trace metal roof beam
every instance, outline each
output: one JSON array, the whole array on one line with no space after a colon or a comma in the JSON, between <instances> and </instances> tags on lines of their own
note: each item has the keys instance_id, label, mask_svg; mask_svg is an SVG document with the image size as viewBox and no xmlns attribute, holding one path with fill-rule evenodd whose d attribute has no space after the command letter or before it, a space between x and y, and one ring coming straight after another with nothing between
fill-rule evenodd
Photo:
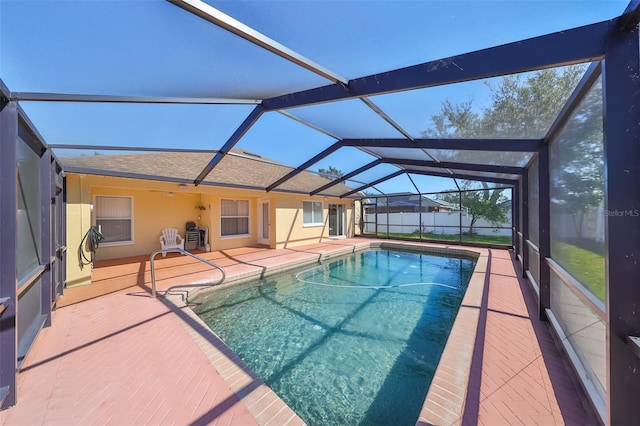
<instances>
[{"instance_id":1,"label":"metal roof beam","mask_svg":"<svg viewBox=\"0 0 640 426\"><path fill-rule=\"evenodd\" d=\"M421 64L351 80L348 82L349 91L340 85L331 85L276 97L264 100L263 104L267 110L281 109L345 99L437 86L553 67L593 61L604 58L606 37L610 28L609 20L598 23L553 33L486 49L432 61Z\"/></svg>"},{"instance_id":2,"label":"metal roof beam","mask_svg":"<svg viewBox=\"0 0 640 426\"><path fill-rule=\"evenodd\" d=\"M167 0L171 3L242 38L271 52L335 83L345 85L349 83L347 79L327 69L272 39L226 14L203 2L198 0Z\"/></svg>"},{"instance_id":3,"label":"metal roof beam","mask_svg":"<svg viewBox=\"0 0 640 426\"><path fill-rule=\"evenodd\" d=\"M2 79L0 79L0 112L10 101L10 99L11 95L9 90L5 84L4 83Z\"/></svg>"},{"instance_id":4,"label":"metal roof beam","mask_svg":"<svg viewBox=\"0 0 640 426\"><path fill-rule=\"evenodd\" d=\"M419 195L420 191L418 187L414 181L410 174L407 174L407 176L414 187L414 188ZM454 181L455 183L455 178Z\"/></svg>"},{"instance_id":5,"label":"metal roof beam","mask_svg":"<svg viewBox=\"0 0 640 426\"><path fill-rule=\"evenodd\" d=\"M616 28L623 31L627 31L631 29L637 25L640 20L640 0L631 0L627 7L618 20L616 26Z\"/></svg>"},{"instance_id":6,"label":"metal roof beam","mask_svg":"<svg viewBox=\"0 0 640 426\"><path fill-rule=\"evenodd\" d=\"M515 185L519 181L510 179L482 177L474 175L458 174L453 174L434 172L428 172L419 170L403 169L375 181L343 194L339 198L343 198L348 196L395 177L403 173L424 175L431 176L445 177L455 179L471 180L483 182L499 183L509 185Z\"/></svg>"},{"instance_id":7,"label":"metal roof beam","mask_svg":"<svg viewBox=\"0 0 640 426\"><path fill-rule=\"evenodd\" d=\"M240 139L260 117L264 113L264 109L261 105L257 105L226 142L218 151L208 164L193 182L196 186L200 184L214 168L235 145Z\"/></svg>"},{"instance_id":8,"label":"metal roof beam","mask_svg":"<svg viewBox=\"0 0 640 426\"><path fill-rule=\"evenodd\" d=\"M213 98L164 97L124 96L102 95L70 94L44 93L31 92L11 92L11 100L20 101L36 101L59 102L105 103L131 103L154 104L224 104L255 105L260 104L261 100L243 99Z\"/></svg>"},{"instance_id":9,"label":"metal roof beam","mask_svg":"<svg viewBox=\"0 0 640 426\"><path fill-rule=\"evenodd\" d=\"M0 95L4 96L5 98L10 99L11 94L10 91L1 78L0 80Z\"/></svg>"},{"instance_id":10,"label":"metal roof beam","mask_svg":"<svg viewBox=\"0 0 640 426\"><path fill-rule=\"evenodd\" d=\"M172 148L140 147L126 146L127 147L117 146L91 145L56 144L49 144L48 147L54 149L92 150L117 151L128 151L151 152L189 152L213 154L217 153L217 150L192 149Z\"/></svg>"},{"instance_id":11,"label":"metal roof beam","mask_svg":"<svg viewBox=\"0 0 640 426\"><path fill-rule=\"evenodd\" d=\"M65 173L72 173L90 175L105 176L125 178L148 180L186 184L192 183L191 179L171 177L160 175L153 175L141 173L134 173L122 171L98 169L89 167L80 167L72 165L65 165L64 168Z\"/></svg>"},{"instance_id":12,"label":"metal roof beam","mask_svg":"<svg viewBox=\"0 0 640 426\"><path fill-rule=\"evenodd\" d=\"M493 178L474 175L469 175L465 174L455 173L452 175L447 173L431 172L416 170L408 169L403 171L407 172L406 173L441 177L445 177L453 179L472 180L474 181L485 182L499 183L509 185L515 185L518 181L516 180L500 178Z\"/></svg>"},{"instance_id":13,"label":"metal roof beam","mask_svg":"<svg viewBox=\"0 0 640 426\"><path fill-rule=\"evenodd\" d=\"M331 182L315 190L310 193L311 196L315 195L331 187L347 180L373 167L374 167L383 162L380 158L373 161L347 174L346 174L339 178L334 180Z\"/></svg>"},{"instance_id":14,"label":"metal roof beam","mask_svg":"<svg viewBox=\"0 0 640 426\"><path fill-rule=\"evenodd\" d=\"M408 166L418 166L453 169L483 172L509 174L515 174L519 175L525 173L526 169L522 167L516 167L497 165L450 162L436 162L411 159L385 159L381 160L385 163L390 163L399 167Z\"/></svg>"},{"instance_id":15,"label":"metal roof beam","mask_svg":"<svg viewBox=\"0 0 640 426\"><path fill-rule=\"evenodd\" d=\"M400 139L343 139L344 146L352 146L364 148L412 148L462 150L485 151L510 152L538 152L540 148L544 145L544 139L433 139L416 139L412 140Z\"/></svg>"},{"instance_id":16,"label":"metal roof beam","mask_svg":"<svg viewBox=\"0 0 640 426\"><path fill-rule=\"evenodd\" d=\"M301 165L273 183L266 188L267 192L271 191L285 182L290 179L302 172L312 165L331 154L342 147L342 142L338 141L323 151Z\"/></svg>"},{"instance_id":17,"label":"metal roof beam","mask_svg":"<svg viewBox=\"0 0 640 426\"><path fill-rule=\"evenodd\" d=\"M118 171L71 166L65 166L64 170L68 173L72 173L88 175L107 176L133 179L150 180L182 184L189 184L193 182L190 179L170 177L159 175L142 174ZM263 188L258 186L237 184L222 182L210 182L206 181L201 183L204 186L211 186L238 189L257 190L255 191L263 190ZM278 192L300 194L305 195L305 192L293 190L278 190Z\"/></svg>"}]
</instances>

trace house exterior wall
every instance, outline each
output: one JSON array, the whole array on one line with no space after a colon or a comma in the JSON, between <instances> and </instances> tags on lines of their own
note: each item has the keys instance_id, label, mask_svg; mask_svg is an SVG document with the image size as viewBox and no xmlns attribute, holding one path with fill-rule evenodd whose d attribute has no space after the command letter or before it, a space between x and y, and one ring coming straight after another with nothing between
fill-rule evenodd
<instances>
[{"instance_id":1,"label":"house exterior wall","mask_svg":"<svg viewBox=\"0 0 640 426\"><path fill-rule=\"evenodd\" d=\"M132 243L113 245L102 243L96 252L95 261L150 254L160 248L159 237L163 228L176 227L184 238L186 222L191 221L201 227L208 227L211 251L258 245L258 207L260 199L270 202L270 238L268 244L270 248L283 248L316 242L329 237L328 222L328 207L330 203L346 205L346 236L353 236L355 224L353 201L336 198L312 197L304 195L208 186L189 186L182 191L177 183L68 173L66 177L67 183L67 241L69 249L67 260L67 286L73 286L91 283L91 269L88 265L80 266L79 248L83 238L91 226L95 224L95 216L92 208L96 195L132 197L133 203ZM221 199L249 200L249 234L245 236L221 237ZM303 204L305 200L323 201L323 226L303 226ZM85 255L89 258L91 254L85 251Z\"/></svg>"},{"instance_id":2,"label":"house exterior wall","mask_svg":"<svg viewBox=\"0 0 640 426\"><path fill-rule=\"evenodd\" d=\"M108 195L133 197L133 216L132 227L133 243L124 243L116 245L101 243L95 255L95 260L105 260L151 253L160 248L159 238L163 228L176 227L184 238L185 222L190 221L197 222L197 217L200 212L196 207L200 202L200 194L178 192L176 184L157 183L151 186L148 182L128 179L96 176L81 176L74 174L67 174L67 241L69 249L67 264L67 285L71 286L90 283L91 269L88 265L80 266L79 248L83 238L91 226L95 224L95 217L91 211L96 195ZM85 251L85 255L90 259L90 253Z\"/></svg>"},{"instance_id":3,"label":"house exterior wall","mask_svg":"<svg viewBox=\"0 0 640 426\"><path fill-rule=\"evenodd\" d=\"M67 220L67 285L71 286L76 285L89 284L91 279L89 266L80 267L79 263L79 255L78 248L84 235L91 225L90 210L91 198L89 186L83 185L84 181L79 175L66 175L67 194L66 198Z\"/></svg>"},{"instance_id":4,"label":"house exterior wall","mask_svg":"<svg viewBox=\"0 0 640 426\"><path fill-rule=\"evenodd\" d=\"M208 209L203 211L202 218L207 217L200 225L209 227L209 239L212 250L222 250L245 246L253 246L257 244L257 201L258 197L265 196L263 192L258 191L231 189L226 188L209 187L201 189L204 191L215 191L215 193L209 193L201 194L202 205ZM249 235L245 236L241 236L225 237L221 236L221 225L220 221L221 211L221 199L245 200L249 200Z\"/></svg>"},{"instance_id":5,"label":"house exterior wall","mask_svg":"<svg viewBox=\"0 0 640 426\"><path fill-rule=\"evenodd\" d=\"M309 244L315 242L321 242L323 238L329 238L328 215L328 210L329 204L342 204L346 206L346 236L350 237L354 235L355 220L354 209L354 201L337 198L313 197L302 195L280 194L275 198L276 204L276 237L275 248L289 248L305 244ZM323 201L323 225L305 226L303 222L303 201Z\"/></svg>"}]
</instances>

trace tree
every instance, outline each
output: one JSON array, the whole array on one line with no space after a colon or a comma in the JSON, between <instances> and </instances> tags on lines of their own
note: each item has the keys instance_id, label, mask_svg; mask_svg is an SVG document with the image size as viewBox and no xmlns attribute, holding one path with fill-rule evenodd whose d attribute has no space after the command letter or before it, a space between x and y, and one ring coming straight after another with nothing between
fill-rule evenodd
<instances>
[{"instance_id":1,"label":"tree","mask_svg":"<svg viewBox=\"0 0 640 426\"><path fill-rule=\"evenodd\" d=\"M439 114L431 116L431 126L421 134L426 137L443 138L469 138L540 138L544 135L574 89L585 71L583 65L566 66L561 72L556 69L541 70L523 77L523 75L512 75L504 77L498 85L488 84L491 94L491 104L483 109L476 108L472 99L458 104L453 104L448 100L444 100Z\"/></svg>"},{"instance_id":2,"label":"tree","mask_svg":"<svg viewBox=\"0 0 640 426\"><path fill-rule=\"evenodd\" d=\"M529 138L538 139L544 136L571 94L584 72L584 65L575 65L561 69L548 69L526 74L504 76L499 83L486 83L490 91L490 104L483 108L477 107L472 99L456 104L448 100L444 101L438 114L431 116L431 122L428 128L422 132L423 137L442 138L484 138L488 139L511 138ZM485 153L473 153L474 162L489 157L491 164L521 166L526 154L505 151L491 152L490 157ZM456 150L438 150L437 158L442 161L464 162L470 157L461 156Z\"/></svg>"},{"instance_id":3,"label":"tree","mask_svg":"<svg viewBox=\"0 0 640 426\"><path fill-rule=\"evenodd\" d=\"M578 83L586 68L582 64L556 69L547 69L524 75L514 75L503 77L498 85L489 85L491 101L487 108L477 108L472 99L458 104L445 100L439 113L431 117L431 126L421 134L426 137L443 138L540 138L544 136ZM599 88L590 92L552 146L551 193L552 210L568 212L573 219L577 236L581 239L585 213L590 209L601 205L603 201L604 179L602 132L602 111L601 92ZM491 152L491 164L522 165L523 155L509 152ZM437 154L440 160L466 162L454 151L442 150Z\"/></svg>"},{"instance_id":4,"label":"tree","mask_svg":"<svg viewBox=\"0 0 640 426\"><path fill-rule=\"evenodd\" d=\"M334 180L339 178L343 176L343 172L336 168L332 166L329 166L328 169L321 168L317 170L320 176L330 180Z\"/></svg>"},{"instance_id":5,"label":"tree","mask_svg":"<svg viewBox=\"0 0 640 426\"><path fill-rule=\"evenodd\" d=\"M460 210L466 210L471 218L468 233L471 236L474 232L474 227L476 223L480 218L484 218L494 225L498 225L507 221L508 201L507 197L503 193L505 188L498 188L492 189L484 182L480 182L482 188L477 190L477 182L464 180L466 181L461 181L460 188L461 192L452 192L441 194L439 198L451 204L460 205Z\"/></svg>"},{"instance_id":6,"label":"tree","mask_svg":"<svg viewBox=\"0 0 640 426\"><path fill-rule=\"evenodd\" d=\"M551 196L552 208L570 213L578 240L583 238L583 227L585 216L589 211L603 205L604 199L604 164L603 141L603 114L601 96L601 87L599 83L588 94L567 124L555 143L551 147L551 153L554 163L559 163L562 167L553 167L551 171Z\"/></svg>"}]
</instances>

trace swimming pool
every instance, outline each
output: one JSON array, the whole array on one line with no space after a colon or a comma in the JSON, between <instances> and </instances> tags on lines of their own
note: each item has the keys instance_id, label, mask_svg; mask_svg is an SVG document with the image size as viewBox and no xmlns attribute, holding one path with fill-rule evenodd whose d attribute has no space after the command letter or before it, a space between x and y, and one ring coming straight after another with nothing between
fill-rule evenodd
<instances>
[{"instance_id":1,"label":"swimming pool","mask_svg":"<svg viewBox=\"0 0 640 426\"><path fill-rule=\"evenodd\" d=\"M414 424L416 420L475 264L469 258L380 250L355 254L320 266L274 276L252 283L210 292L197 299L196 313L308 424Z\"/></svg>"}]
</instances>

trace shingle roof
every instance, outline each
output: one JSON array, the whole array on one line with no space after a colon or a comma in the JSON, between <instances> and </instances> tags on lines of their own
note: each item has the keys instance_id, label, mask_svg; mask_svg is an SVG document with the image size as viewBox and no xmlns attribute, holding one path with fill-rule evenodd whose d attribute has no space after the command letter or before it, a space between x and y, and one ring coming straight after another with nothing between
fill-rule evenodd
<instances>
[{"instance_id":1,"label":"shingle roof","mask_svg":"<svg viewBox=\"0 0 640 426\"><path fill-rule=\"evenodd\" d=\"M161 181L192 183L212 158L213 153L193 152L155 152L120 155L96 155L59 158L65 170L71 172L137 178ZM201 184L262 190L294 169L253 154L234 150L226 155ZM308 193L330 182L326 178L304 171L273 190L280 192ZM345 185L337 184L318 195L339 196L352 190Z\"/></svg>"},{"instance_id":2,"label":"shingle roof","mask_svg":"<svg viewBox=\"0 0 640 426\"><path fill-rule=\"evenodd\" d=\"M388 204L390 206L401 206L405 205L410 206L418 206L420 203L423 206L437 206L454 207L454 205L445 201L425 196L405 194L389 194L388 197L380 197L378 203L382 205Z\"/></svg>"}]
</instances>

